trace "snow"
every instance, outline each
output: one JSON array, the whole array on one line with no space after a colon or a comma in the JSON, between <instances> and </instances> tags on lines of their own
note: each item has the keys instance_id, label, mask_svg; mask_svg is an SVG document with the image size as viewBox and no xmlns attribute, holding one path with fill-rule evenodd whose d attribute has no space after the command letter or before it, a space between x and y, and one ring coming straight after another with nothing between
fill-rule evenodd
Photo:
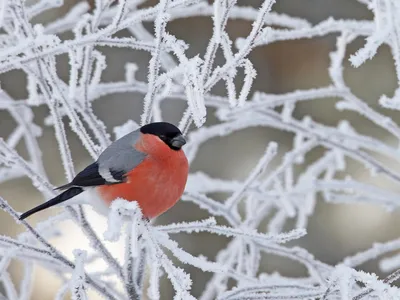
<instances>
[{"instance_id":1,"label":"snow","mask_svg":"<svg viewBox=\"0 0 400 300\"><path fill-rule=\"evenodd\" d=\"M307 232L308 223L318 201L337 203L371 203L393 210L399 207L399 194L370 183L338 175L346 172L348 161L357 162L372 176L383 177L396 184L400 183L400 175L393 165L375 157L382 156L388 161L399 162L400 126L378 107L400 110L400 85L392 98L382 94L372 106L351 91L344 77L344 65L348 60L355 68L374 58L382 44L390 48L398 85L400 81L400 3L396 0L357 0L373 12L374 20L328 19L312 25L308 20L274 11L274 0L263 0L259 9L239 4L234 0L217 0L212 4L204 0L162 0L152 6L141 8L142 0L116 1L96 0L94 10L85 2L79 2L60 18L45 25L33 24L32 19L52 8L63 6L63 1L40 0L31 5L19 0L2 0L0 4L0 74L19 69L27 75L27 99L13 99L5 89L0 91L0 109L8 112L16 124L9 135L0 137L0 183L26 176L45 199L56 194L44 166L44 159L38 140L44 131L35 121L35 107L44 106L49 112L44 125L53 127L66 181L70 181L76 173L65 126L69 126L93 159L114 140L146 123L164 120L161 102L171 98L186 104L186 109L177 123L189 140L184 149L190 163L194 161L201 146L213 138L226 136L250 127L273 128L293 134L293 147L287 151L270 139L265 142L265 149L251 171L239 180L213 177L201 171L190 174L182 200L194 203L211 215L207 219L156 226L142 218L139 207L122 199L114 201L110 209L107 228L102 238L95 233L81 206L67 206L64 212L33 227L26 222L18 220L19 213L0 197L0 207L26 230L16 237L0 236L0 278L5 294L0 299L31 299L35 263L49 270L64 281L54 298L63 299L70 290L74 299L88 299L87 290L94 290L105 299L133 299L147 295L151 299L161 299L160 280L165 274L175 290L174 299L192 299L193 278L174 261L193 266L211 275L199 300L221 299L353 299L400 299L400 290L391 284L400 277L399 239L373 245L369 248L344 258L339 265L329 265L317 259L304 248L285 243L302 238ZM284 94L269 94L252 88L258 69L248 56L254 49L278 42L324 37L335 33L336 45L329 57L329 84L308 89L294 90ZM395 146L366 133L360 134L348 120L342 120L335 126L316 121L309 116L299 119L293 115L297 104L308 101L325 101L330 98L337 98L336 108L339 112L350 111L368 120L392 136L398 142ZM141 94L143 110L140 120L121 120L120 125L110 129L95 113L92 104L103 96L133 92ZM188 55L189 44L168 32L168 22L197 16L212 17L213 30L204 54ZM121 81L103 82L102 75L107 69L107 59L101 47L121 47L149 52L147 81L136 78L139 63L126 62ZM74 260L68 259L48 242L49 237L62 234L57 225L70 218L80 225L96 253L87 254L76 245ZM176 233L195 235L200 232L230 238L230 242L212 259L194 255L181 247L173 238ZM300 279L260 272L261 255L268 253L292 260L306 267L308 274ZM227 30L229 20L244 20L252 23L249 35L233 40ZM123 264L110 254L105 242L120 242L125 234L125 260ZM383 278L361 271L358 266L377 258L383 272L394 272ZM59 77L55 59L62 54L69 56L69 78L65 81ZM295 167L305 163L305 156L318 147L324 147L324 154L298 174ZM14 259L23 263L23 278L18 286L12 279L8 268ZM109 269L103 274L92 272L85 266L98 258L104 259ZM349 54L349 46L357 37L366 41L357 51ZM125 289L116 290L104 274L112 273ZM226 95L215 95L212 88L221 82L225 85ZM213 125L205 124L211 107L219 123ZM209 195L216 192L229 193L227 199L221 202ZM115 34L127 28L132 37L119 37ZM214 62L220 49L225 62L219 65ZM287 219L294 219L294 227L284 232ZM26 155L20 154L19 141L25 141ZM146 22L154 26L154 35L142 25ZM64 41L60 36L67 31L73 34ZM245 73L243 79L237 84L239 72ZM283 157L279 158L278 151L284 151ZM268 218L267 226L259 225ZM216 221L221 218L225 221L223 225Z\"/></svg>"}]
</instances>

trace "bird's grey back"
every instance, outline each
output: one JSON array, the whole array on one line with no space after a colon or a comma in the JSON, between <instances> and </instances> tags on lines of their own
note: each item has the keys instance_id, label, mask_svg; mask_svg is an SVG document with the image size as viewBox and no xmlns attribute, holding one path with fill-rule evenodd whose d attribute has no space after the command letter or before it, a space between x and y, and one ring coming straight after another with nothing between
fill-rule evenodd
<instances>
[{"instance_id":1,"label":"bird's grey back","mask_svg":"<svg viewBox=\"0 0 400 300\"><path fill-rule=\"evenodd\" d=\"M135 149L134 147L136 143L139 140L141 132L138 129L126 135L115 141L108 147L102 152L97 161L100 169L104 169L113 170L119 172L128 172L134 168L142 162L145 158L146 154Z\"/></svg>"}]
</instances>

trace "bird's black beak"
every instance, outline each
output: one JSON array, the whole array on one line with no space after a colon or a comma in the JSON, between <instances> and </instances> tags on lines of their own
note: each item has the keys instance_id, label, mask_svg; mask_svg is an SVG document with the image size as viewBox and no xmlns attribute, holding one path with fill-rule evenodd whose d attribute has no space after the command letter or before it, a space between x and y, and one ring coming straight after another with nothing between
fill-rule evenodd
<instances>
[{"instance_id":1,"label":"bird's black beak","mask_svg":"<svg viewBox=\"0 0 400 300\"><path fill-rule=\"evenodd\" d=\"M179 135L175 136L175 137L171 139L171 143L172 147L179 149L184 145L186 144L186 142L185 138L181 135Z\"/></svg>"}]
</instances>

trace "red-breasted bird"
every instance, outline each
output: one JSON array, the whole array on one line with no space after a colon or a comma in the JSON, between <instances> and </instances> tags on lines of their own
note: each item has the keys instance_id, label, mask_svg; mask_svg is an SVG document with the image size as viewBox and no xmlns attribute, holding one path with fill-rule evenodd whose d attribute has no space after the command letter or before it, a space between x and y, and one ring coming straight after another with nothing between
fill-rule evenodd
<instances>
[{"instance_id":1,"label":"red-breasted bird","mask_svg":"<svg viewBox=\"0 0 400 300\"><path fill-rule=\"evenodd\" d=\"M142 211L144 217L153 218L163 213L173 206L180 198L184 190L188 175L188 162L186 156L181 148L186 142L180 130L172 124L164 122L156 122L145 125L115 141L101 153L97 160L82 171L69 183L56 189L65 190L54 198L22 214L19 219L23 219L35 213L68 200L87 190L95 193L94 209L103 211L117 198L122 198L129 201L137 201ZM99 206L103 206L100 210Z\"/></svg>"}]
</instances>

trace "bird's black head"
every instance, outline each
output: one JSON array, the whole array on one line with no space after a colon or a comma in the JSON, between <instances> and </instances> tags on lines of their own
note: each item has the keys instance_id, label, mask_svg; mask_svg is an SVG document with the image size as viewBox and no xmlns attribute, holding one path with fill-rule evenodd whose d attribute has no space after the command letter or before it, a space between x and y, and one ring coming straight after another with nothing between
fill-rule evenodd
<instances>
[{"instance_id":1,"label":"bird's black head","mask_svg":"<svg viewBox=\"0 0 400 300\"><path fill-rule=\"evenodd\" d=\"M155 123L150 123L141 127L140 132L144 134L150 134L158 136L165 143L173 150L180 150L183 145L186 144L186 141L182 135L181 131L177 127L172 124L165 122L153 122Z\"/></svg>"}]
</instances>

